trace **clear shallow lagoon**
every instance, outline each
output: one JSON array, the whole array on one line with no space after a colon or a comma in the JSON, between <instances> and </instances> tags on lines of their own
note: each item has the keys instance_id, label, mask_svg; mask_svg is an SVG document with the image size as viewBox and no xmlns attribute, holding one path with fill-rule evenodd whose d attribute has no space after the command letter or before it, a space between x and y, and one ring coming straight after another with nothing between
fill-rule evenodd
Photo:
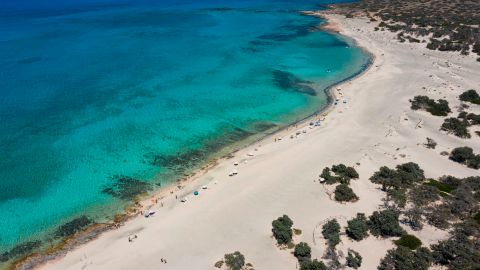
<instances>
[{"instance_id":1,"label":"clear shallow lagoon","mask_svg":"<svg viewBox=\"0 0 480 270\"><path fill-rule=\"evenodd\" d=\"M369 61L368 56L337 36L318 31L319 19L300 15L297 11L318 8L318 4L336 2L299 0L197 1L56 1L5 0L0 3L0 213L0 254L25 240L50 238L58 225L84 214L96 220L112 217L126 202L117 191L122 179L143 181L155 187L173 181L186 169L205 161L209 155L234 142L265 131L279 128L311 114L326 105L325 87L345 79L361 71Z\"/></svg>"}]
</instances>

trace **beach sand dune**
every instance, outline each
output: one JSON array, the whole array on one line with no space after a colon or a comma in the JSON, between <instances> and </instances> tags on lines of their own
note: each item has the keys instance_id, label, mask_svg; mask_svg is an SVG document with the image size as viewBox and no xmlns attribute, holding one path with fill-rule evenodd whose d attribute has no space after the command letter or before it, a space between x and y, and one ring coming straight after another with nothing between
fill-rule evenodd
<instances>
[{"instance_id":1,"label":"beach sand dune","mask_svg":"<svg viewBox=\"0 0 480 270\"><path fill-rule=\"evenodd\" d=\"M358 212L370 214L382 204L383 193L367 179L382 165L392 166L410 161L417 162L425 171L427 177L437 177L448 174L460 177L480 174L476 171L452 162L439 153L460 146L469 146L480 153L480 137L464 140L438 131L443 119L423 112L410 110L409 99L416 95L427 94L432 98L446 98L455 112L459 105L458 96L462 91L472 88L480 88L480 70L473 57L427 50L416 44L400 44L395 41L394 34L374 31L367 19L347 19L338 15L327 15L341 33L351 37L376 57L367 73L334 88L348 103L341 102L331 108L321 126L310 129L300 126L307 131L297 136L297 130L291 128L274 135L284 139L275 142L273 136L237 152L232 159L221 160L215 167L185 186L179 194L185 194L187 201L182 203L170 194L163 199L164 207L157 204L152 209L157 213L151 218L137 217L118 229L104 233L100 238L68 253L65 257L44 265L41 269L59 270L80 269L215 269L214 265L224 254L238 250L258 269L296 269L296 260L289 250L282 250L277 247L271 233L271 221L286 213L294 222L294 227L302 230L302 234L294 238L296 242L305 241L312 247L312 257L321 258L326 248L317 227L328 218L337 217L343 225ZM332 200L318 181L319 175L324 167L340 163L356 167L361 177L350 185L360 198L356 203L340 204ZM343 236L339 249L353 248L363 256L362 269L374 269L389 248L393 247L391 240L377 239L371 236L362 242L353 242ZM446 236L444 232L427 227L416 234L430 244ZM426 137L432 138L439 144L435 150L425 148ZM128 242L127 236L140 229L132 242ZM234 176L227 176L233 169L239 173ZM233 161L247 159L235 166ZM198 197L191 194L195 190L199 190ZM205 190L198 188L204 185L208 186Z\"/></svg>"}]
</instances>

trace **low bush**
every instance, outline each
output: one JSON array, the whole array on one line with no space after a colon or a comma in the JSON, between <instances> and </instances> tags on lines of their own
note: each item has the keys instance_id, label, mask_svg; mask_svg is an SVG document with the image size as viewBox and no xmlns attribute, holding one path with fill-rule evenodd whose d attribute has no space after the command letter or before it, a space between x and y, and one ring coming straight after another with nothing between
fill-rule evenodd
<instances>
[{"instance_id":1,"label":"low bush","mask_svg":"<svg viewBox=\"0 0 480 270\"><path fill-rule=\"evenodd\" d=\"M288 244L292 239L292 228L293 222L287 215L283 215L283 216L278 218L272 222L272 231L274 236L277 241L278 244Z\"/></svg>"},{"instance_id":2,"label":"low bush","mask_svg":"<svg viewBox=\"0 0 480 270\"><path fill-rule=\"evenodd\" d=\"M358 198L351 188L347 185L345 184L341 184L337 186L335 190L335 201L346 202L358 200Z\"/></svg>"},{"instance_id":3,"label":"low bush","mask_svg":"<svg viewBox=\"0 0 480 270\"><path fill-rule=\"evenodd\" d=\"M368 225L371 233L376 236L381 236L385 237L394 236L401 236L406 232L399 226L399 212L395 210L391 209L387 209L382 211L375 211L369 218Z\"/></svg>"},{"instance_id":4,"label":"low bush","mask_svg":"<svg viewBox=\"0 0 480 270\"><path fill-rule=\"evenodd\" d=\"M436 180L430 179L429 181L424 183L424 185L432 186L437 188L438 190L442 192L449 193L456 188Z\"/></svg>"},{"instance_id":5,"label":"low bush","mask_svg":"<svg viewBox=\"0 0 480 270\"><path fill-rule=\"evenodd\" d=\"M413 235L402 235L400 239L396 240L395 243L398 246L403 246L408 248L412 250L414 250L421 246L422 244L421 240L416 237Z\"/></svg>"},{"instance_id":6,"label":"low bush","mask_svg":"<svg viewBox=\"0 0 480 270\"><path fill-rule=\"evenodd\" d=\"M357 241L359 241L363 239L368 236L368 227L367 220L364 213L357 213L356 217L348 221L347 222L346 232L349 237Z\"/></svg>"},{"instance_id":7,"label":"low bush","mask_svg":"<svg viewBox=\"0 0 480 270\"><path fill-rule=\"evenodd\" d=\"M360 254L358 252L349 249L348 251L348 255L346 259L347 266L352 268L357 269L360 267L361 267L362 262L362 258Z\"/></svg>"},{"instance_id":8,"label":"low bush","mask_svg":"<svg viewBox=\"0 0 480 270\"><path fill-rule=\"evenodd\" d=\"M432 262L432 256L430 252L427 248L420 248L415 251L413 251L408 248L402 246L398 246L397 248L388 251L386 256L381 260L380 264L377 269L380 270L408 270L412 269L421 270L427 270L430 266Z\"/></svg>"},{"instance_id":9,"label":"low bush","mask_svg":"<svg viewBox=\"0 0 480 270\"><path fill-rule=\"evenodd\" d=\"M446 116L451 112L451 108L450 110L447 100L439 99L438 102L426 96L415 96L413 100L409 100L412 104L410 109L417 110L425 110L436 116Z\"/></svg>"},{"instance_id":10,"label":"low bush","mask_svg":"<svg viewBox=\"0 0 480 270\"><path fill-rule=\"evenodd\" d=\"M245 263L245 257L238 251L235 252L230 254L225 254L224 259L225 264L229 270L240 270L244 267Z\"/></svg>"},{"instance_id":11,"label":"low bush","mask_svg":"<svg viewBox=\"0 0 480 270\"><path fill-rule=\"evenodd\" d=\"M340 238L339 234L340 230L340 226L336 219L333 219L324 224L322 228L322 233L323 237L327 240L327 242L330 247L334 247L340 242Z\"/></svg>"},{"instance_id":12,"label":"low bush","mask_svg":"<svg viewBox=\"0 0 480 270\"><path fill-rule=\"evenodd\" d=\"M331 169L327 167L323 169L322 174L319 176L323 179L322 182L326 184L332 184L339 183L348 185L349 184L351 179L358 179L359 175L357 171L352 167L347 167L347 166L343 164L339 164L337 165L333 165ZM332 172L334 173L332 176Z\"/></svg>"},{"instance_id":13,"label":"low bush","mask_svg":"<svg viewBox=\"0 0 480 270\"><path fill-rule=\"evenodd\" d=\"M469 125L468 121L464 119L465 120L463 120L456 118L448 118L444 120L444 122L441 127L441 130L445 131L449 133L453 133L456 136L462 138L470 138L471 136L467 129Z\"/></svg>"},{"instance_id":14,"label":"low bush","mask_svg":"<svg viewBox=\"0 0 480 270\"><path fill-rule=\"evenodd\" d=\"M323 262L316 259L312 261L306 261L302 262L300 266L300 270L326 270L327 268Z\"/></svg>"},{"instance_id":15,"label":"low bush","mask_svg":"<svg viewBox=\"0 0 480 270\"><path fill-rule=\"evenodd\" d=\"M469 147L458 147L454 149L453 149L450 155L450 159L454 161L462 164L466 164L469 167L475 169L479 169L480 167L480 155L477 155L473 153L473 149Z\"/></svg>"},{"instance_id":16,"label":"low bush","mask_svg":"<svg viewBox=\"0 0 480 270\"><path fill-rule=\"evenodd\" d=\"M476 104L480 104L480 96L476 91L476 90L471 89L462 93L459 97L459 98L461 101L470 102Z\"/></svg>"},{"instance_id":17,"label":"low bush","mask_svg":"<svg viewBox=\"0 0 480 270\"><path fill-rule=\"evenodd\" d=\"M311 256L311 249L308 244L304 242L300 242L300 243L296 245L294 251L294 255L301 264L303 261L310 260Z\"/></svg>"}]
</instances>

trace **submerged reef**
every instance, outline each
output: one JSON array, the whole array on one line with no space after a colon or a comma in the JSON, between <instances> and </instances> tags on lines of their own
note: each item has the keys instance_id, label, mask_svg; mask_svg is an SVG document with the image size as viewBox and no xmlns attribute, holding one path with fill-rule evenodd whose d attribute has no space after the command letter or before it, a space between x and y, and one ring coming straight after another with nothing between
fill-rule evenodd
<instances>
[{"instance_id":1,"label":"submerged reef","mask_svg":"<svg viewBox=\"0 0 480 270\"><path fill-rule=\"evenodd\" d=\"M9 251L0 254L0 262L6 262L10 260L11 259L18 257L22 255L25 255L31 252L37 248L41 246L41 241L36 240L38 241L33 241L22 243L16 246Z\"/></svg>"},{"instance_id":2,"label":"submerged reef","mask_svg":"<svg viewBox=\"0 0 480 270\"><path fill-rule=\"evenodd\" d=\"M308 85L312 82L303 80L299 78L293 74L289 72L278 70L273 70L273 79L275 84L281 89L293 91L306 94L313 96L317 94L314 88Z\"/></svg>"},{"instance_id":3,"label":"submerged reef","mask_svg":"<svg viewBox=\"0 0 480 270\"><path fill-rule=\"evenodd\" d=\"M133 200L137 196L149 191L152 190L151 184L130 177L120 176L115 176L116 181L111 187L107 187L102 190L102 193L107 194L122 200Z\"/></svg>"},{"instance_id":4,"label":"submerged reef","mask_svg":"<svg viewBox=\"0 0 480 270\"><path fill-rule=\"evenodd\" d=\"M81 216L70 221L62 225L56 230L54 234L57 238L69 236L73 235L78 232L86 228L90 225L94 223L90 218L84 215Z\"/></svg>"}]
</instances>

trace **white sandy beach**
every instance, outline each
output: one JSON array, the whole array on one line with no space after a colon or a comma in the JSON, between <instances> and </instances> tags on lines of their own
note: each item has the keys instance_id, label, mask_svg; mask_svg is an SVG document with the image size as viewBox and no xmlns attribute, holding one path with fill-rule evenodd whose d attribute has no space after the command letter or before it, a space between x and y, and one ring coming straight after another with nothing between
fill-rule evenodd
<instances>
[{"instance_id":1,"label":"white sandy beach","mask_svg":"<svg viewBox=\"0 0 480 270\"><path fill-rule=\"evenodd\" d=\"M294 227L303 230L302 234L294 238L295 242L306 241L312 248L312 258L321 258L326 247L320 233L322 221L335 216L342 226L358 212L370 214L382 204L383 192L367 179L382 165L392 166L411 161L418 163L425 171L426 177L437 177L448 174L460 177L479 175L478 171L450 161L439 153L460 146L469 146L480 153L480 137L475 135L466 140L438 131L443 119L421 111L411 111L409 99L422 93L436 99L443 98L448 100L454 116L459 105L458 95L469 88L480 89L480 68L474 57L428 50L421 44L398 43L393 33L376 31L367 19L346 19L338 15L328 15L329 20L337 25L342 34L351 37L375 56L375 61L367 72L351 81L335 87L334 93L341 101L331 109L321 127L310 128L303 126L300 130L307 130L291 140L298 130L290 128L235 153L233 158L222 160L212 169L192 181L181 190L166 197L151 208L157 213L151 218L137 217L118 229L106 232L97 239L73 250L64 257L39 267L48 270L107 269L129 270L136 269L217 269L213 265L227 253L239 250L256 269L296 269L296 260L289 250L280 250L272 236L270 222L285 213L294 220ZM341 204L330 199L324 188L318 181L319 175L324 167L339 163L354 166L360 174L360 179L352 181L351 186L360 199L356 203ZM343 236L339 249L346 253L347 248L353 248L363 256L362 269L375 269L387 250L394 246L391 240L370 237L360 242L352 242ZM445 237L446 233L426 226L421 232L414 232L427 245ZM425 148L426 137L432 138L439 144L435 150ZM230 178L227 174L236 169L239 174ZM128 242L128 236L139 236L132 242ZM193 190L199 190L199 197L192 194ZM188 199L184 204L179 200L184 197ZM283 137L276 143L273 137ZM166 264L161 262L162 258L167 260ZM209 188L202 190L203 184ZM233 165L238 160L239 166Z\"/></svg>"}]
</instances>

